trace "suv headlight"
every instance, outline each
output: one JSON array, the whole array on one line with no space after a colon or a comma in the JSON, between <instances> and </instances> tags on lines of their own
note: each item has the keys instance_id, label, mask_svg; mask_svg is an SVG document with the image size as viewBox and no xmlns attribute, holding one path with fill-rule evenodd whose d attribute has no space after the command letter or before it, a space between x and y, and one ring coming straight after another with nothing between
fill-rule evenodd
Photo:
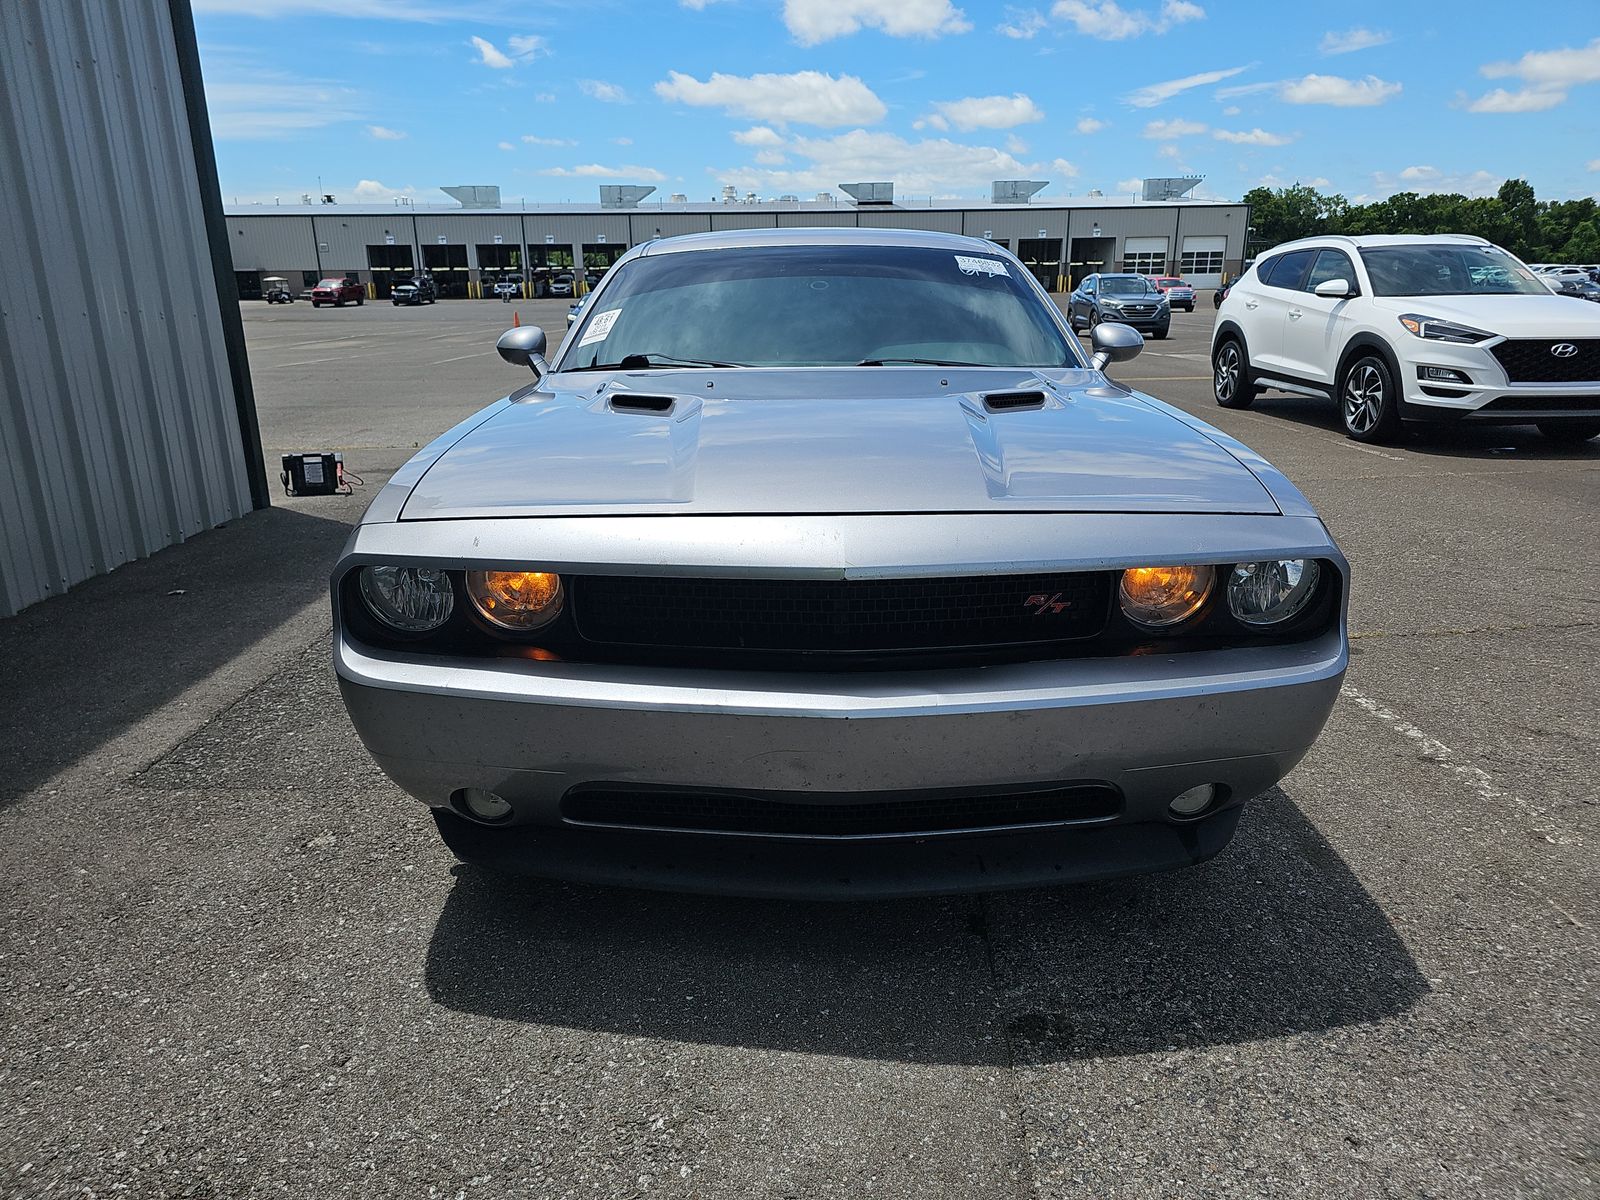
<instances>
[{"instance_id":1,"label":"suv headlight","mask_svg":"<svg viewBox=\"0 0 1600 1200\"><path fill-rule=\"evenodd\" d=\"M1400 323L1411 333L1420 338L1460 344L1476 344L1498 335L1431 316L1407 313L1399 316Z\"/></svg>"}]
</instances>

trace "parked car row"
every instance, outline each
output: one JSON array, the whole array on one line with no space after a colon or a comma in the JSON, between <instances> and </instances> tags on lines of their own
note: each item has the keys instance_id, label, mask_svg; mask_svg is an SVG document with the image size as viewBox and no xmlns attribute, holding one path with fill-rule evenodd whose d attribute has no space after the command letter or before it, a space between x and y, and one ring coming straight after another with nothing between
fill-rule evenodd
<instances>
[{"instance_id":1,"label":"parked car row","mask_svg":"<svg viewBox=\"0 0 1600 1200\"><path fill-rule=\"evenodd\" d=\"M1405 421L1459 421L1469 424L1533 424L1551 440L1572 443L1600 436L1600 313L1552 294L1543 278L1509 253L1481 238L1463 235L1319 236L1279 245L1233 283L1222 300L1212 343L1215 400L1224 407L1245 408L1267 387L1335 401L1349 437L1366 443L1391 440Z\"/></svg>"}]
</instances>

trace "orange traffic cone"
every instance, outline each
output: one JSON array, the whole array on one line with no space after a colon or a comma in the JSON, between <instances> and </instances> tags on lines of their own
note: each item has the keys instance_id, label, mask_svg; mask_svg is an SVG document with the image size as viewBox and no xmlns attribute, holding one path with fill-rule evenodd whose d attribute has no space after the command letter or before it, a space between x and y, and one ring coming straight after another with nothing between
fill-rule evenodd
<instances>
[{"instance_id":1,"label":"orange traffic cone","mask_svg":"<svg viewBox=\"0 0 1600 1200\"><path fill-rule=\"evenodd\" d=\"M513 327L520 327L520 313L514 310L513 319Z\"/></svg>"}]
</instances>

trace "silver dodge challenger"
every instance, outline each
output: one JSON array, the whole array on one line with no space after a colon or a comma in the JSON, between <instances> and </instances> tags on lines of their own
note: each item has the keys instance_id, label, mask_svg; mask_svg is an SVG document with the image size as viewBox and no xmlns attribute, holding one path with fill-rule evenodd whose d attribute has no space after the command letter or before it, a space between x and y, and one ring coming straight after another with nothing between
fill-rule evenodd
<instances>
[{"instance_id":1,"label":"silver dodge challenger","mask_svg":"<svg viewBox=\"0 0 1600 1200\"><path fill-rule=\"evenodd\" d=\"M551 362L539 328L508 330L498 352L533 377L421 450L378 494L332 572L335 669L354 727L389 778L430 807L442 839L463 862L604 884L775 896L872 896L1028 886L1177 868L1213 857L1231 841L1243 806L1294 767L1323 728L1347 664L1348 565L1307 500L1279 471L1230 436L1105 374L1143 347L1132 328L1102 322L1088 359L1053 303L1015 256L985 240L893 229L774 229L656 239L625 254L592 295Z\"/></svg>"}]
</instances>

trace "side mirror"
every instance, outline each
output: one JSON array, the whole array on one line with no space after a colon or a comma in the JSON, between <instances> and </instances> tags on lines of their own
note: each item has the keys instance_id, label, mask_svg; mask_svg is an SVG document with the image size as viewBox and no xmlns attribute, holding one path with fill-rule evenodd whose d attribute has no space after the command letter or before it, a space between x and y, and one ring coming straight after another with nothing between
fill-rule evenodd
<instances>
[{"instance_id":1,"label":"side mirror","mask_svg":"<svg viewBox=\"0 0 1600 1200\"><path fill-rule=\"evenodd\" d=\"M506 331L497 339L496 349L503 360L514 365L528 367L539 379L549 372L549 366L544 357L547 345L546 335L542 328L535 326L519 326Z\"/></svg>"},{"instance_id":2,"label":"side mirror","mask_svg":"<svg viewBox=\"0 0 1600 1200\"><path fill-rule=\"evenodd\" d=\"M1314 293L1320 297L1341 299L1350 297L1355 294L1355 290L1350 281L1343 278L1336 278L1323 281L1315 287Z\"/></svg>"},{"instance_id":3,"label":"side mirror","mask_svg":"<svg viewBox=\"0 0 1600 1200\"><path fill-rule=\"evenodd\" d=\"M1091 361L1092 368L1103 372L1109 363L1127 361L1140 354L1144 345L1144 337L1131 326L1118 322L1102 322L1094 326L1091 336L1091 343L1094 351Z\"/></svg>"}]
</instances>

